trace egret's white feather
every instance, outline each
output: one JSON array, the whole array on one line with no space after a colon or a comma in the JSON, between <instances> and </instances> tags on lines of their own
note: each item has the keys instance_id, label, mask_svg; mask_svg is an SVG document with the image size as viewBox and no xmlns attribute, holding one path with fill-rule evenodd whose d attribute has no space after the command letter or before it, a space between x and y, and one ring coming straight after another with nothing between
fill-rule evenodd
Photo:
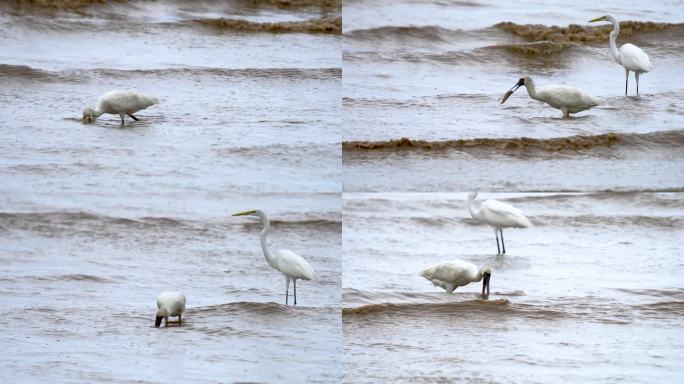
<instances>
[{"instance_id":1,"label":"egret's white feather","mask_svg":"<svg viewBox=\"0 0 684 384\"><path fill-rule=\"evenodd\" d=\"M482 212L487 223L493 223L497 226L504 227L527 228L532 226L532 225L523 212L509 204L496 200L487 200L480 204L480 209Z\"/></svg>"},{"instance_id":2,"label":"egret's white feather","mask_svg":"<svg viewBox=\"0 0 684 384\"><path fill-rule=\"evenodd\" d=\"M297 254L289 250L281 250L277 252L277 270L293 279L311 280L315 280L316 276L312 267L307 261Z\"/></svg>"},{"instance_id":3,"label":"egret's white feather","mask_svg":"<svg viewBox=\"0 0 684 384\"><path fill-rule=\"evenodd\" d=\"M649 72L652 68L649 57L647 55L642 49L630 43L626 43L620 47L620 52L619 56L621 64L627 69L631 71L644 73Z\"/></svg>"}]
</instances>

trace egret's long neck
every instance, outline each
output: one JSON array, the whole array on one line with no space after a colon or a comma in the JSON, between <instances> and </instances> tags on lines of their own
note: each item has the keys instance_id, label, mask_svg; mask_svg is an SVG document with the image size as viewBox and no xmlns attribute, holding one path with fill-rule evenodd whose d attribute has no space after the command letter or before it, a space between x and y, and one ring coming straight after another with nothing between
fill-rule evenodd
<instances>
[{"instance_id":1,"label":"egret's long neck","mask_svg":"<svg viewBox=\"0 0 684 384\"><path fill-rule=\"evenodd\" d=\"M268 235L270 231L270 221L268 217L262 212L257 212L257 214L261 219L264 226L260 234L261 245L264 256L269 265L275 268L275 261L270 251L268 243Z\"/></svg>"},{"instance_id":2,"label":"egret's long neck","mask_svg":"<svg viewBox=\"0 0 684 384\"><path fill-rule=\"evenodd\" d=\"M530 97L536 100L539 100L537 95L536 88L534 81L531 79L526 79L525 82L525 86Z\"/></svg>"},{"instance_id":3,"label":"egret's long neck","mask_svg":"<svg viewBox=\"0 0 684 384\"><path fill-rule=\"evenodd\" d=\"M467 207L469 212L470 213L472 218L478 220L480 219L480 210L476 207L475 202L474 200L476 196L474 195L469 195L467 203Z\"/></svg>"},{"instance_id":4,"label":"egret's long neck","mask_svg":"<svg viewBox=\"0 0 684 384\"><path fill-rule=\"evenodd\" d=\"M611 52L615 61L619 64L621 64L620 59L620 54L617 45L616 40L618 36L620 29L619 22L615 19L611 17L609 20L613 23L613 30L610 34L610 39L609 37Z\"/></svg>"}]
</instances>

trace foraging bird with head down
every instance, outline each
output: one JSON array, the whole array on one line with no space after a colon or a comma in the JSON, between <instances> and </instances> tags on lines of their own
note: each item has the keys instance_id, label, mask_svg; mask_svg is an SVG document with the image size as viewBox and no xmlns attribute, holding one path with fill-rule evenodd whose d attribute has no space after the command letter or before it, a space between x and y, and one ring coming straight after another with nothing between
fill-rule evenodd
<instances>
[{"instance_id":1,"label":"foraging bird with head down","mask_svg":"<svg viewBox=\"0 0 684 384\"><path fill-rule=\"evenodd\" d=\"M527 228L532 226L532 224L522 211L509 204L501 202L497 200L486 200L480 204L479 209L475 204L475 199L479 193L473 192L468 195L467 206L468 210L472 218L482 223L487 224L493 228L496 236L498 254L505 254L506 252L502 228ZM499 233L501 237L501 245L503 252L499 246Z\"/></svg>"},{"instance_id":2,"label":"foraging bird with head down","mask_svg":"<svg viewBox=\"0 0 684 384\"><path fill-rule=\"evenodd\" d=\"M588 21L592 22L607 21L613 24L613 30L609 36L609 41L612 55L615 61L624 67L626 79L625 82L625 96L627 95L628 87L628 79L630 70L635 73L636 89L637 97L639 94L639 76L643 73L649 72L652 68L648 55L641 49L633 44L627 43L622 45L618 50L616 40L620 30L619 22L612 15L605 15Z\"/></svg>"},{"instance_id":3,"label":"foraging bird with head down","mask_svg":"<svg viewBox=\"0 0 684 384\"><path fill-rule=\"evenodd\" d=\"M571 113L577 113L594 107L599 105L600 101L594 97L578 89L572 87L561 85L553 85L544 87L537 89L534 80L529 76L525 76L520 78L516 84L500 99L500 104L505 103L508 98L521 86L525 86L529 96L533 99L543 102L554 108L562 110L563 117L569 118Z\"/></svg>"},{"instance_id":4,"label":"foraging bird with head down","mask_svg":"<svg viewBox=\"0 0 684 384\"><path fill-rule=\"evenodd\" d=\"M272 253L268 244L268 235L270 232L270 221L267 215L261 210L248 210L235 213L233 216L254 216L259 218L263 224L263 228L260 234L262 251L267 262L272 268L277 270L285 276L286 286L286 305L288 305L290 280L292 280L294 285L294 305L297 305L296 286L297 279L306 280L315 280L316 276L312 267L306 260L297 254L289 250L280 250Z\"/></svg>"},{"instance_id":5,"label":"foraging bird with head down","mask_svg":"<svg viewBox=\"0 0 684 384\"><path fill-rule=\"evenodd\" d=\"M105 113L110 114L119 114L121 121L121 125L125 125L124 118L127 115L136 121L139 119L132 114L159 103L158 98L137 92L128 90L115 90L106 93L101 96L95 109L88 107L83 111L83 122L91 122L96 118Z\"/></svg>"},{"instance_id":6,"label":"foraging bird with head down","mask_svg":"<svg viewBox=\"0 0 684 384\"><path fill-rule=\"evenodd\" d=\"M482 295L489 295L489 286L492 270L489 266L485 265L478 269L474 264L457 259L452 261L442 262L421 272L421 276L425 278L435 285L441 287L448 293L452 293L457 287L466 285L473 282L483 281L482 288Z\"/></svg>"},{"instance_id":7,"label":"foraging bird with head down","mask_svg":"<svg viewBox=\"0 0 684 384\"><path fill-rule=\"evenodd\" d=\"M163 291L157 298L157 305L158 309L155 322L155 327L159 327L163 318L165 322L165 326L168 326L168 317L178 317L178 324L182 324L182 314L184 311L186 303L186 296L180 292Z\"/></svg>"}]
</instances>

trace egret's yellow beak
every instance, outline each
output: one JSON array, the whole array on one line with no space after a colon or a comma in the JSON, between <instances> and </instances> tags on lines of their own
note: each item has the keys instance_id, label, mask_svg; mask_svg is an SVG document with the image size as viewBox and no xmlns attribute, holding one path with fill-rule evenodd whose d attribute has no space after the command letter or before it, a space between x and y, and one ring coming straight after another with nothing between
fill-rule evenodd
<instances>
[{"instance_id":1,"label":"egret's yellow beak","mask_svg":"<svg viewBox=\"0 0 684 384\"><path fill-rule=\"evenodd\" d=\"M589 21L590 22L596 22L605 20L605 16L601 16L601 17L596 18Z\"/></svg>"},{"instance_id":2,"label":"egret's yellow beak","mask_svg":"<svg viewBox=\"0 0 684 384\"><path fill-rule=\"evenodd\" d=\"M256 210L244 210L246 211L242 211L232 214L232 216L241 216L253 214Z\"/></svg>"}]
</instances>

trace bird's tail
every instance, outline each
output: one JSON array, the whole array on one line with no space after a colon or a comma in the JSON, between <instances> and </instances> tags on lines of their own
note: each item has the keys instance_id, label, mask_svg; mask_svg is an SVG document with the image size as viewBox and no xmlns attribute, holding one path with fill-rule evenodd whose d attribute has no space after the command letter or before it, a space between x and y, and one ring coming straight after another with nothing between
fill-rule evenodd
<instances>
[{"instance_id":1,"label":"bird's tail","mask_svg":"<svg viewBox=\"0 0 684 384\"><path fill-rule=\"evenodd\" d=\"M528 218L524 216L519 219L519 223L522 228L526 228L533 227L533 225Z\"/></svg>"},{"instance_id":2,"label":"bird's tail","mask_svg":"<svg viewBox=\"0 0 684 384\"><path fill-rule=\"evenodd\" d=\"M312 269L309 271L307 271L306 275L302 277L303 280L307 280L316 281L320 278L318 276Z\"/></svg>"}]
</instances>

